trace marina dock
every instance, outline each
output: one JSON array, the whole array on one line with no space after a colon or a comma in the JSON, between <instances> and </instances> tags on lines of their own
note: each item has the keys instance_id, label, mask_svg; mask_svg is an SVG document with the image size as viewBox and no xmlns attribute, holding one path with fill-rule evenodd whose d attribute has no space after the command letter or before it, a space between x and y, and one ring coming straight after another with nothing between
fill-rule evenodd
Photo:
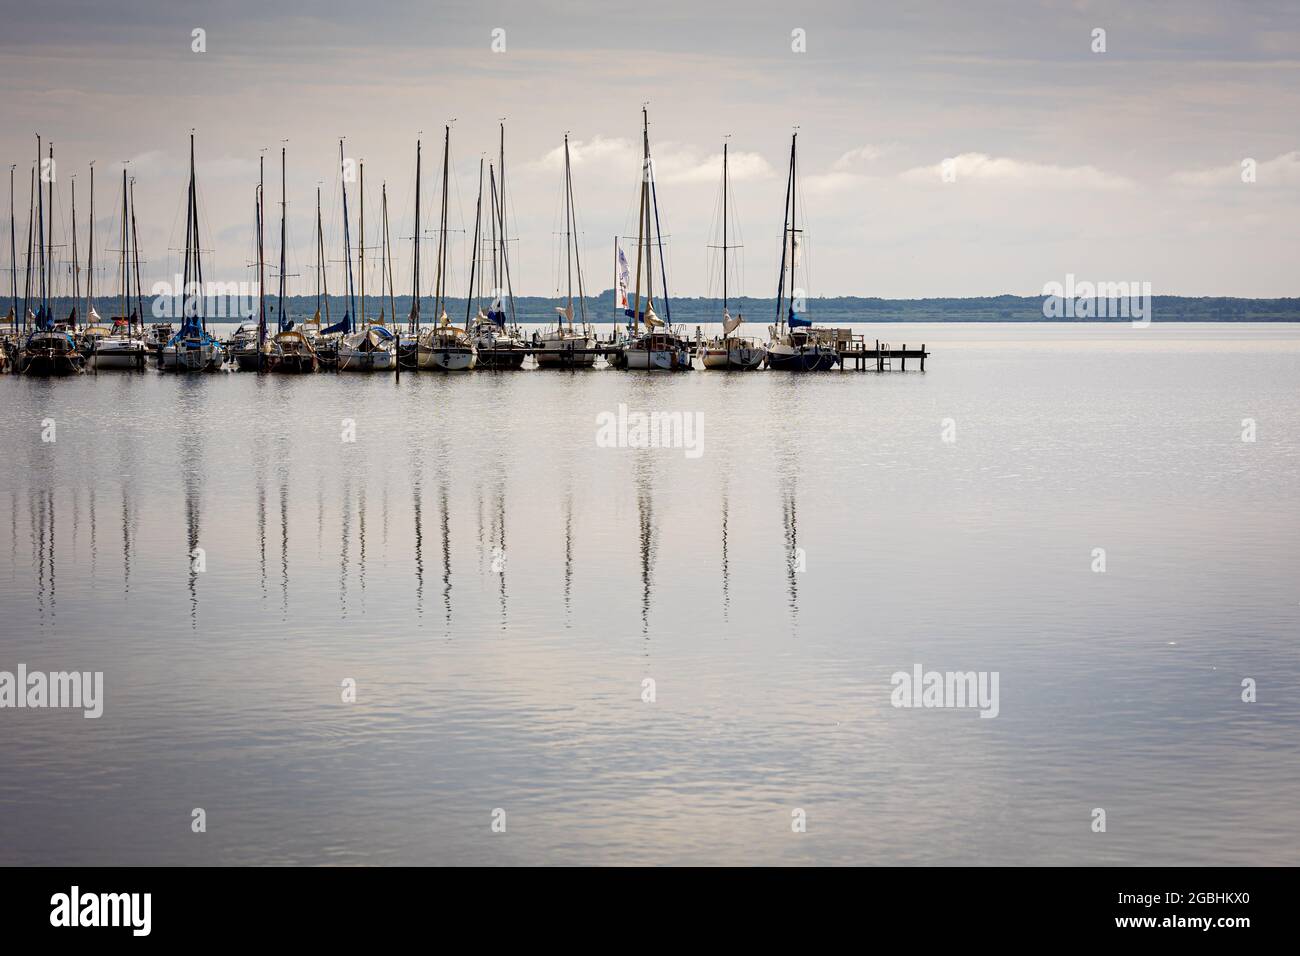
<instances>
[{"instance_id":1,"label":"marina dock","mask_svg":"<svg viewBox=\"0 0 1300 956\"><path fill-rule=\"evenodd\" d=\"M909 349L905 343L900 348L894 348L889 345L876 340L874 348L868 347L864 341L852 342L849 348L840 348L840 371L850 368L857 371L872 370L879 372L894 371L906 371L908 358L919 361L919 371L925 372L925 361L929 354L924 343L918 348Z\"/></svg>"},{"instance_id":2,"label":"marina dock","mask_svg":"<svg viewBox=\"0 0 1300 956\"><path fill-rule=\"evenodd\" d=\"M869 342L861 335L846 329L819 329L839 354L839 370L887 372L908 370L909 359L914 363L913 367L923 373L926 369L926 360L931 354L924 343L917 347L910 347L905 343L897 346L877 339ZM611 340L601 340L593 347L564 349L558 357L555 350L548 351L553 359L559 358L554 368L581 367L585 360L596 358L610 359L623 346ZM393 335L399 360L394 364L398 374L416 371L414 334L404 332ZM162 349L141 350L132 367L138 370L163 367ZM509 352L534 357L544 349L529 342L499 351L504 356ZM22 333L16 330L9 330L9 334L5 335L3 345L11 358L16 356ZM95 361L97 342L93 340L85 354L88 361L86 371L98 371ZM479 348L478 354L490 360L498 350ZM333 366L322 365L322 370L335 370ZM229 355L231 342L223 343ZM696 347L704 340L697 335ZM0 372L17 369L0 367Z\"/></svg>"}]
</instances>

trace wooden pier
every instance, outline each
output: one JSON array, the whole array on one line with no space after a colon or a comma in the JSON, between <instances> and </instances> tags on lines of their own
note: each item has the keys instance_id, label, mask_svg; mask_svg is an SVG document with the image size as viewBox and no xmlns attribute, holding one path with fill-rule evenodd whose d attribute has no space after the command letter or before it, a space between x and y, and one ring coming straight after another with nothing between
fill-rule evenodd
<instances>
[{"instance_id":1,"label":"wooden pier","mask_svg":"<svg viewBox=\"0 0 1300 956\"><path fill-rule=\"evenodd\" d=\"M925 372L925 361L929 354L924 343L918 348L909 349L905 343L900 347L896 348L876 340L874 348L862 340L854 340L839 348L841 371L850 368L857 371L872 370L879 372L907 370L907 359L919 361L919 371Z\"/></svg>"}]
</instances>

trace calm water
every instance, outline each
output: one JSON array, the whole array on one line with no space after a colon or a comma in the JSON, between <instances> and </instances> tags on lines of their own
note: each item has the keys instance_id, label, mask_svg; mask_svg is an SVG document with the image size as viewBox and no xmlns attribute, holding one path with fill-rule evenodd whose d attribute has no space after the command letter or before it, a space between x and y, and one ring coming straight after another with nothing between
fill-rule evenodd
<instances>
[{"instance_id":1,"label":"calm water","mask_svg":"<svg viewBox=\"0 0 1300 956\"><path fill-rule=\"evenodd\" d=\"M0 670L103 670L106 702L99 721L68 710L0 710L0 863L945 863L1300 864L1300 508L1300 330L1290 326L865 326L867 336L930 345L926 375L553 372L291 377L106 373L61 382L0 377L0 491L13 515L0 523ZM890 707L891 673L923 667L1000 673L1000 715ZM705 413L704 450L597 448L595 415L628 408ZM1258 680L1258 703L1241 702L1242 678ZM1107 833L1090 832L1094 807L1107 810ZM207 811L207 833L190 832L194 807ZM807 833L791 833L792 809L807 812ZM1093 573L1093 548L1106 548L1107 573ZM41 442L42 419L54 419L57 441ZM355 419L356 442L341 442L342 420ZM492 833L493 809L506 811L506 833ZM1257 441L1242 442L1244 418L1256 420ZM340 700L346 678L356 680L356 703ZM955 443L940 440L944 418L954 419ZM642 702L643 679L654 679L656 701Z\"/></svg>"}]
</instances>

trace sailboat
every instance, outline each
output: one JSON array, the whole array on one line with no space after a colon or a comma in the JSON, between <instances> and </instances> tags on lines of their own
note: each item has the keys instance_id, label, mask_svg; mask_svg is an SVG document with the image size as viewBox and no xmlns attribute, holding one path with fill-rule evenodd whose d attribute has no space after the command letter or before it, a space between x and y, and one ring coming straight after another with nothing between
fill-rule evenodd
<instances>
[{"instance_id":1,"label":"sailboat","mask_svg":"<svg viewBox=\"0 0 1300 956\"><path fill-rule=\"evenodd\" d=\"M576 211L573 194L568 133L564 139L565 174L564 178L565 258L563 273L565 280L565 305L554 308L558 316L555 327L539 336L536 341L538 366L567 368L590 367L594 364L598 342L587 316L580 250L576 238ZM575 328L574 300L574 281L576 273L580 322Z\"/></svg>"},{"instance_id":2,"label":"sailboat","mask_svg":"<svg viewBox=\"0 0 1300 956\"><path fill-rule=\"evenodd\" d=\"M466 371L474 368L477 362L477 351L466 330L451 325L446 309L446 297L448 238L449 124L445 129L440 225L434 293L434 312L437 317L435 326L420 331L417 338L417 360L419 368L443 371Z\"/></svg>"},{"instance_id":3,"label":"sailboat","mask_svg":"<svg viewBox=\"0 0 1300 956\"><path fill-rule=\"evenodd\" d=\"M278 283L278 330L271 343L269 359L269 366L272 371L286 373L310 373L318 370L319 363L310 339L300 330L295 329L293 321L288 317L285 298L287 265L287 205L286 182L286 148L282 145L281 182L281 210L280 257Z\"/></svg>"},{"instance_id":4,"label":"sailboat","mask_svg":"<svg viewBox=\"0 0 1300 956\"><path fill-rule=\"evenodd\" d=\"M344 158L344 141L339 139L339 163L342 205L345 277L344 300L344 315L337 323L327 324L312 340L318 355L326 366L337 369L339 348L344 337L354 332L353 313L355 307L354 284L351 257L350 230L347 197L348 168ZM318 270L324 271L324 249L318 196ZM328 293L325 292L324 302L327 315L329 307Z\"/></svg>"},{"instance_id":5,"label":"sailboat","mask_svg":"<svg viewBox=\"0 0 1300 956\"><path fill-rule=\"evenodd\" d=\"M11 164L10 189L11 231L11 303L6 319L6 328L0 331L0 373L7 371L10 363L9 353L18 330L17 325L17 280L16 257L16 227L14 197L14 174L17 164Z\"/></svg>"},{"instance_id":6,"label":"sailboat","mask_svg":"<svg viewBox=\"0 0 1300 956\"><path fill-rule=\"evenodd\" d=\"M53 283L53 197L54 175L49 175L48 204L48 228L46 224L46 206L45 197L33 175L33 188L37 201L37 214L35 234L39 263L39 312L31 317L33 329L25 339L15 367L19 373L42 376L58 376L82 373L84 365L84 358L77 346L73 335L65 328L56 327L51 310L51 287ZM37 166L41 164L41 141L38 135ZM49 161L52 169L54 159L53 144L49 148ZM29 253L28 269L30 274L31 258Z\"/></svg>"},{"instance_id":7,"label":"sailboat","mask_svg":"<svg viewBox=\"0 0 1300 956\"><path fill-rule=\"evenodd\" d=\"M392 371L396 364L396 343L394 335L383 323L382 310L379 323L369 325L365 321L365 258L364 213L364 162L359 165L360 177L360 194L358 259L360 282L360 329L344 335L338 345L338 370L343 371L373 372L378 371Z\"/></svg>"},{"instance_id":8,"label":"sailboat","mask_svg":"<svg viewBox=\"0 0 1300 956\"><path fill-rule=\"evenodd\" d=\"M94 305L93 289L94 267L94 168L92 163L91 176L90 250L87 267L87 314L90 324L85 332L89 336L94 329L103 331L93 343L92 358L97 369L143 369L146 351L144 341L132 334L132 326L138 317L134 311L127 312L131 296L132 265L135 271L137 299L139 294L138 244L135 237L133 197L133 189L128 189L127 172L123 169L122 220L119 236L121 252L118 271L121 295L121 314L113 319L112 329L107 329L99 324L100 319Z\"/></svg>"},{"instance_id":9,"label":"sailboat","mask_svg":"<svg viewBox=\"0 0 1300 956\"><path fill-rule=\"evenodd\" d=\"M11 254L11 264L13 271L13 302L11 306L11 334L4 344L11 370L17 371L26 334L33 327L35 317L32 313L30 303L32 292L33 231L35 218L35 166L30 174L28 229L28 238L25 259L25 274L21 313L19 313L16 285L16 225L13 209L13 189L12 185L13 171L11 167L11 241L15 246Z\"/></svg>"},{"instance_id":10,"label":"sailboat","mask_svg":"<svg viewBox=\"0 0 1300 956\"><path fill-rule=\"evenodd\" d=\"M728 309L729 273L728 251L740 247L729 244L729 220L728 211L731 198L728 173L728 144L724 141L723 159L721 213L722 237L721 248L722 308L723 334L700 346L699 353L703 366L707 369L725 369L748 370L759 368L766 359L767 349L754 339L735 334L744 320L739 310L733 318Z\"/></svg>"},{"instance_id":11,"label":"sailboat","mask_svg":"<svg viewBox=\"0 0 1300 956\"><path fill-rule=\"evenodd\" d=\"M633 321L628 325L629 337L614 355L615 367L638 370L689 370L692 366L692 354L689 340L672 329L662 236L658 226L658 207L648 135L648 111L643 106L643 158L638 221L637 262L632 308L625 310L625 315ZM654 261L656 248L658 252L665 319L660 319L654 309ZM641 292L644 271L646 295L643 310ZM625 273L619 267L615 280L625 279ZM618 296L620 303L626 302L626 296Z\"/></svg>"},{"instance_id":12,"label":"sailboat","mask_svg":"<svg viewBox=\"0 0 1300 956\"><path fill-rule=\"evenodd\" d=\"M255 191L255 245L258 297L257 322L240 324L227 343L227 349L238 370L260 372L269 368L270 346L267 337L265 280L264 171L264 156L259 156L259 181Z\"/></svg>"},{"instance_id":13,"label":"sailboat","mask_svg":"<svg viewBox=\"0 0 1300 956\"><path fill-rule=\"evenodd\" d=\"M500 146L500 189L498 194L496 170L489 164L489 190L490 204L489 243L491 251L491 300L485 312L483 307L482 284L484 265L481 259L474 264L479 274L479 310L470 336L477 351L477 367L492 369L519 369L528 353L527 347L519 336L509 267L504 164L504 127L502 123ZM475 237L480 236L480 216L482 209L482 163L480 173L480 191L476 213ZM476 241L476 252L483 247ZM467 303L467 327L469 307Z\"/></svg>"},{"instance_id":14,"label":"sailboat","mask_svg":"<svg viewBox=\"0 0 1300 956\"><path fill-rule=\"evenodd\" d=\"M768 328L771 338L767 359L769 368L796 371L816 371L833 369L840 361L839 352L833 344L823 343L812 326L812 322L799 313L803 310L796 307L796 273L802 261L803 230L798 227L797 212L797 186L796 131L792 138L783 227L781 267L778 284L777 322Z\"/></svg>"},{"instance_id":15,"label":"sailboat","mask_svg":"<svg viewBox=\"0 0 1300 956\"><path fill-rule=\"evenodd\" d=\"M208 333L206 326L206 298L203 281L195 163L194 133L190 135L190 173L187 194L187 227L183 281L183 305L180 328L160 349L161 368L178 371L214 371L220 369L224 360L224 352L219 342Z\"/></svg>"},{"instance_id":16,"label":"sailboat","mask_svg":"<svg viewBox=\"0 0 1300 956\"><path fill-rule=\"evenodd\" d=\"M403 346L399 339L397 357L399 367L418 368L418 344L420 329L420 259L422 151L421 141L417 137L417 153L415 181L412 282L412 304L408 319L408 342Z\"/></svg>"},{"instance_id":17,"label":"sailboat","mask_svg":"<svg viewBox=\"0 0 1300 956\"><path fill-rule=\"evenodd\" d=\"M76 206L76 175L71 176L71 257L68 266L72 282L72 310L66 325L78 341L84 358L88 359L96 338L100 335L105 334L108 330L101 327L97 328L92 324L80 329L78 327L78 307L80 299L80 266L78 246Z\"/></svg>"},{"instance_id":18,"label":"sailboat","mask_svg":"<svg viewBox=\"0 0 1300 956\"><path fill-rule=\"evenodd\" d=\"M322 320L322 306L324 310L324 325L329 326L329 310L328 279L325 267L325 248L323 236L323 223L321 209L321 190L318 184L316 194L317 201L316 260L316 305L313 317L300 325L299 329L307 338L313 349L320 367L335 368L337 361L337 339L323 335Z\"/></svg>"}]
</instances>

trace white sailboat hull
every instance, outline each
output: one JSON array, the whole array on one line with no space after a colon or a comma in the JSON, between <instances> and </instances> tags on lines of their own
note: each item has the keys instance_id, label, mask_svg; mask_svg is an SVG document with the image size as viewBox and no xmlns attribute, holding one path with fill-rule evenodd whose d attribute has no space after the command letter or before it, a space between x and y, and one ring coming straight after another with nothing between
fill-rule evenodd
<instances>
[{"instance_id":1,"label":"white sailboat hull","mask_svg":"<svg viewBox=\"0 0 1300 956\"><path fill-rule=\"evenodd\" d=\"M817 344L794 345L787 342L774 342L767 352L768 368L779 370L800 371L823 371L832 369L839 364L840 358L836 350L825 345Z\"/></svg>"},{"instance_id":2,"label":"white sailboat hull","mask_svg":"<svg viewBox=\"0 0 1300 956\"><path fill-rule=\"evenodd\" d=\"M688 370L693 367L690 352L685 349L648 349L629 347L623 353L627 368L631 370Z\"/></svg>"},{"instance_id":3,"label":"white sailboat hull","mask_svg":"<svg viewBox=\"0 0 1300 956\"><path fill-rule=\"evenodd\" d=\"M358 350L341 344L338 350L337 365L339 371L372 372L392 371L395 367L395 356L391 350Z\"/></svg>"},{"instance_id":4,"label":"white sailboat hull","mask_svg":"<svg viewBox=\"0 0 1300 956\"><path fill-rule=\"evenodd\" d=\"M477 363L477 356L475 350L461 346L443 349L431 348L421 345L417 351L418 368L439 371L466 371L474 369Z\"/></svg>"},{"instance_id":5,"label":"white sailboat hull","mask_svg":"<svg viewBox=\"0 0 1300 956\"><path fill-rule=\"evenodd\" d=\"M141 367L146 350L143 341L136 339L124 339L102 338L96 344L90 355L91 362L98 369L135 369Z\"/></svg>"},{"instance_id":6,"label":"white sailboat hull","mask_svg":"<svg viewBox=\"0 0 1300 956\"><path fill-rule=\"evenodd\" d=\"M598 347L598 343L594 338L577 335L558 335L552 334L543 337L539 343L539 350L534 353L539 367L546 368L564 368L593 367L596 358L595 351Z\"/></svg>"},{"instance_id":7,"label":"white sailboat hull","mask_svg":"<svg viewBox=\"0 0 1300 956\"><path fill-rule=\"evenodd\" d=\"M200 343L182 343L178 346L165 347L160 350L164 370L195 371L209 371L218 369L223 361L223 353L218 345L208 342Z\"/></svg>"},{"instance_id":8,"label":"white sailboat hull","mask_svg":"<svg viewBox=\"0 0 1300 956\"><path fill-rule=\"evenodd\" d=\"M767 349L761 346L733 346L728 348L716 347L707 347L701 350L702 365L707 369L751 370L761 367L767 355Z\"/></svg>"}]
</instances>

